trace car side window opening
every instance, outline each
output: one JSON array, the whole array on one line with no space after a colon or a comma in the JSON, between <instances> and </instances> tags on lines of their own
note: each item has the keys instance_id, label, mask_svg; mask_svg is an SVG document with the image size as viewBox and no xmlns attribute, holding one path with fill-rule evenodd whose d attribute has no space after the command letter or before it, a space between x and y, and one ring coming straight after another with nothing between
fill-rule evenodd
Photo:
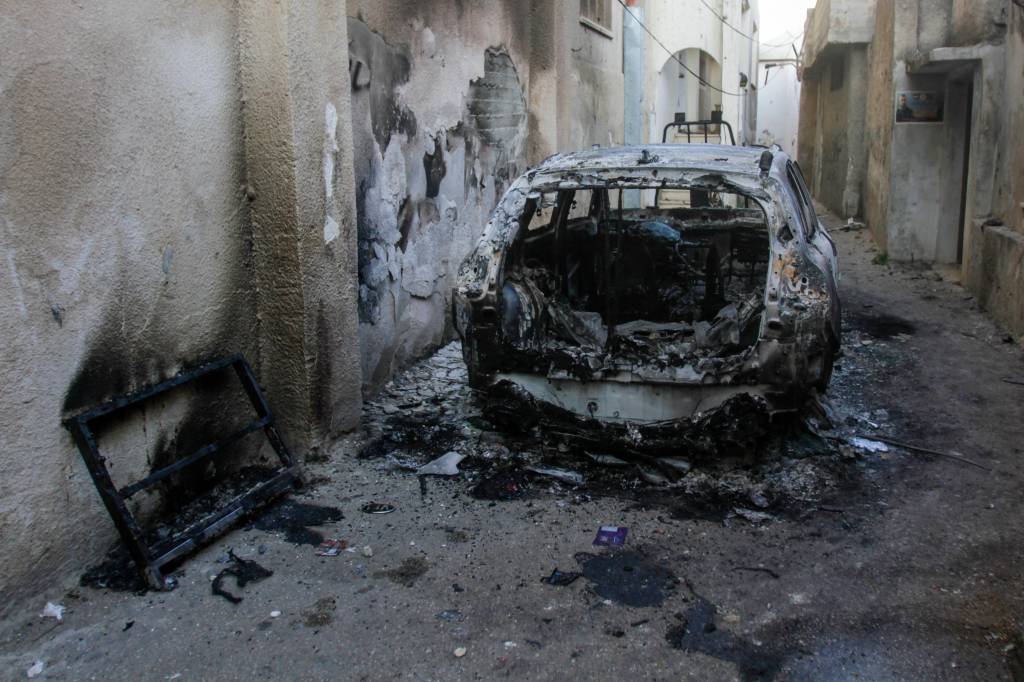
<instances>
[{"instance_id":1,"label":"car side window opening","mask_svg":"<svg viewBox=\"0 0 1024 682\"><path fill-rule=\"evenodd\" d=\"M797 202L802 215L805 235L808 240L813 239L817 230L817 218L813 208L813 203L810 196L798 167L790 161L787 165L787 174L790 182L796 190Z\"/></svg>"},{"instance_id":2,"label":"car side window opening","mask_svg":"<svg viewBox=\"0 0 1024 682\"><path fill-rule=\"evenodd\" d=\"M539 199L532 202L528 206L532 207L531 214L527 226L527 230L531 232L543 229L549 227L555 214L555 210L557 205L557 193L553 192L548 192L540 195Z\"/></svg>"},{"instance_id":3,"label":"car side window opening","mask_svg":"<svg viewBox=\"0 0 1024 682\"><path fill-rule=\"evenodd\" d=\"M730 327L729 344L745 344L759 328L770 251L766 217L760 204L740 194L721 193L721 200L712 205L632 208L619 206L620 189L611 185L543 193L528 208L532 218L517 247L518 272L505 274L529 281L548 317L537 311L566 342L580 343L587 330L602 329L599 346L625 339L641 340L645 334L677 334L684 343L705 343L706 326L719 322Z\"/></svg>"}]
</instances>

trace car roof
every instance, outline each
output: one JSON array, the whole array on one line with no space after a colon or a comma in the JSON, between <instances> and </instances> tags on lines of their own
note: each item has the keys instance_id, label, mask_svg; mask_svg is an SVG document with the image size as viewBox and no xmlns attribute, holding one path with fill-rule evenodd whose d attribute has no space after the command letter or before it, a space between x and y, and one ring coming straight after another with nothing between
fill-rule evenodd
<instances>
[{"instance_id":1,"label":"car roof","mask_svg":"<svg viewBox=\"0 0 1024 682\"><path fill-rule=\"evenodd\" d=\"M756 175L760 174L759 161L764 151L771 151L776 163L782 158L789 158L779 149L767 150L761 147L702 144L648 144L640 145L602 147L568 153L554 155L544 160L534 171L543 174L587 170L628 169L647 168L691 170L705 170L711 172Z\"/></svg>"}]
</instances>

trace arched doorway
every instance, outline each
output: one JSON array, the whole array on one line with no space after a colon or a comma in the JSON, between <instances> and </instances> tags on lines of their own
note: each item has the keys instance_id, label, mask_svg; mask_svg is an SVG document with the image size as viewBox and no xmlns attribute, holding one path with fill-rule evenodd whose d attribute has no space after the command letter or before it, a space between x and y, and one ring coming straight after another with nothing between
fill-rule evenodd
<instances>
[{"instance_id":1,"label":"arched doorway","mask_svg":"<svg viewBox=\"0 0 1024 682\"><path fill-rule=\"evenodd\" d=\"M659 70L655 95L653 123L647 139L651 142L661 142L664 127L673 121L677 112L685 113L687 120L710 120L712 111L721 109L723 95L720 91L702 84L702 80L720 89L722 77L720 65L710 54L698 48L687 48L668 58Z\"/></svg>"}]
</instances>

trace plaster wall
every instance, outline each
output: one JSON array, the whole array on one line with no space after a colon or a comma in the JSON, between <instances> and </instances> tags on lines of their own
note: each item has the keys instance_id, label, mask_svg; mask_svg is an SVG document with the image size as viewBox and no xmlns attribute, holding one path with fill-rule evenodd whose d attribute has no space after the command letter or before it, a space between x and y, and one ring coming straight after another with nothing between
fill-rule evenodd
<instances>
[{"instance_id":1,"label":"plaster wall","mask_svg":"<svg viewBox=\"0 0 1024 682\"><path fill-rule=\"evenodd\" d=\"M1003 124L998 129L1004 137L997 144L999 169L992 178L994 183L990 216L984 215L985 204L972 202L967 229L968 244L963 269L965 283L997 320L1016 336L1024 336L1024 99L1019 95L1024 89L1024 9L1009 6L1004 53L1000 55L990 53L988 62L983 61L975 76L976 88L980 86L983 101L1003 117ZM990 134L994 124L982 114L976 118L980 136ZM1001 92L995 86L993 75L1001 73L1004 80ZM978 175L987 180L984 159L979 164ZM997 91L993 101L985 102L984 95ZM1002 56L1002 69L996 69L993 62Z\"/></svg>"},{"instance_id":2,"label":"plaster wall","mask_svg":"<svg viewBox=\"0 0 1024 682\"><path fill-rule=\"evenodd\" d=\"M868 154L865 184L865 220L877 243L883 245L888 243L888 219L891 167L891 138L894 121L894 115L891 103L893 96L893 78L894 22L895 0L878 0L876 8L876 25L872 42L869 48L869 77L866 116L866 139Z\"/></svg>"},{"instance_id":3,"label":"plaster wall","mask_svg":"<svg viewBox=\"0 0 1024 682\"><path fill-rule=\"evenodd\" d=\"M815 69L819 58L827 58L830 51L836 47L854 44L865 44L871 41L875 25L874 15L876 0L818 0L805 25L805 36L803 46L803 57L805 66L810 69Z\"/></svg>"},{"instance_id":4,"label":"plaster wall","mask_svg":"<svg viewBox=\"0 0 1024 682\"><path fill-rule=\"evenodd\" d=\"M798 138L800 114L801 84L798 77L796 61L783 60L774 62L763 61L759 64L758 75L757 144L768 146L776 143L792 158L797 158Z\"/></svg>"},{"instance_id":5,"label":"plaster wall","mask_svg":"<svg viewBox=\"0 0 1024 682\"><path fill-rule=\"evenodd\" d=\"M813 161L805 171L815 197L840 216L851 217L861 215L861 196L867 164L867 153L864 137L866 117L867 71L867 46L857 45L837 52L806 81L804 87L812 80L816 85L813 143ZM811 130L801 130L801 138L808 134ZM833 68L838 72L834 81L832 76Z\"/></svg>"},{"instance_id":6,"label":"plaster wall","mask_svg":"<svg viewBox=\"0 0 1024 682\"><path fill-rule=\"evenodd\" d=\"M948 14L951 22L947 44L954 46L965 46L1000 41L1004 33L1003 28L1008 24L1012 0L943 0L943 5L952 4ZM924 0L929 3L936 0Z\"/></svg>"},{"instance_id":7,"label":"plaster wall","mask_svg":"<svg viewBox=\"0 0 1024 682\"><path fill-rule=\"evenodd\" d=\"M658 99L658 92L672 94L664 82L667 73L677 75L679 67L671 55L692 50L702 50L712 58L719 72L718 79L710 82L731 95L708 90L710 102L721 104L724 119L732 125L739 145L753 141L757 109L751 89L740 87L740 72L752 79L756 70L758 49L755 32L758 16L758 4L750 1L748 10L744 11L741 0L713 0L709 2L715 13L699 2L676 2L669 0L646 0L643 4L646 25L663 44L665 49L648 39L645 54L644 110L644 140L660 143L663 125L672 118L665 119L668 107ZM716 13L748 36L754 36L754 41L741 35L721 22ZM687 118L696 119L695 108L687 111ZM695 84L693 90L697 90L696 77L686 74Z\"/></svg>"},{"instance_id":8,"label":"plaster wall","mask_svg":"<svg viewBox=\"0 0 1024 682\"><path fill-rule=\"evenodd\" d=\"M894 123L891 144L891 185L889 201L887 250L890 256L898 260L924 260L930 262L957 263L957 234L959 230L960 198L962 194L963 136L966 131L964 92L959 89L951 89L944 75L907 75L903 60L897 60L894 72L894 92L921 90L943 92L946 98L946 109L943 123ZM895 96L889 96L890 115L894 116Z\"/></svg>"},{"instance_id":9,"label":"plaster wall","mask_svg":"<svg viewBox=\"0 0 1024 682\"><path fill-rule=\"evenodd\" d=\"M805 77L801 83L798 143L797 152L799 164L806 181L813 193L813 180L817 173L816 162L816 150L818 142L818 125L817 116L820 81Z\"/></svg>"},{"instance_id":10,"label":"plaster wall","mask_svg":"<svg viewBox=\"0 0 1024 682\"><path fill-rule=\"evenodd\" d=\"M864 211L864 192L868 163L868 146L865 142L869 72L868 44L875 29L875 2L850 2L846 0L821 0L808 15L803 46L803 82L801 94L800 151L801 164L815 197L842 217L860 216Z\"/></svg>"},{"instance_id":11,"label":"plaster wall","mask_svg":"<svg viewBox=\"0 0 1024 682\"><path fill-rule=\"evenodd\" d=\"M1005 188L1001 193L1005 223L1017 232L1024 233L1024 95L1024 12L1024 8L1015 7L1009 22L1006 40L1006 85L1004 93L1004 107L1008 115L1008 124L1005 129L1008 142L1003 146L1007 151L1005 181Z\"/></svg>"},{"instance_id":12,"label":"plaster wall","mask_svg":"<svg viewBox=\"0 0 1024 682\"><path fill-rule=\"evenodd\" d=\"M398 369L436 348L450 337L450 292L461 260L475 244L492 209L507 187L529 165L557 151L622 140L622 14L613 11L611 37L580 24L578 3L531 3L532 13L513 0L491 3L368 1L348 3L349 50L359 254L359 303L361 362L364 392L369 396Z\"/></svg>"},{"instance_id":13,"label":"plaster wall","mask_svg":"<svg viewBox=\"0 0 1024 682\"><path fill-rule=\"evenodd\" d=\"M5 341L0 359L0 483L0 612L11 608L16 594L41 593L57 577L100 558L116 534L61 419L65 414L173 374L186 365L228 352L241 351L259 368L258 330L244 167L236 21L232 6L210 0L185 3L131 3L110 0L83 5L48 1L6 4L0 22L0 213L0 248L3 252L0 305ZM186 396L113 430L122 446L118 472L146 471L145 456L177 440L182 419L211 408Z\"/></svg>"}]
</instances>

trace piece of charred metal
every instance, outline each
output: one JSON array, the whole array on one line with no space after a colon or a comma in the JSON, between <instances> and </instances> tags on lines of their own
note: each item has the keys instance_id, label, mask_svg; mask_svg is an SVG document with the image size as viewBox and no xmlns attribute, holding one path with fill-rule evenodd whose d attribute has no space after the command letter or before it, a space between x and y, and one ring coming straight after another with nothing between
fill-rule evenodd
<instances>
[{"instance_id":1,"label":"piece of charred metal","mask_svg":"<svg viewBox=\"0 0 1024 682\"><path fill-rule=\"evenodd\" d=\"M174 580L163 575L162 568L220 534L245 515L294 485L299 479L298 468L276 429L274 416L250 366L242 355L236 354L209 363L137 392L116 398L104 404L68 418L64 423L72 435L102 500L143 578L153 589L164 590L174 588ZM161 468L155 470L143 479L119 488L114 483L107 468L106 458L100 451L94 423L162 395L171 390L216 372L233 370L257 416L244 427L207 444ZM184 469L211 459L246 435L262 430L279 459L279 465L267 479L254 485L173 534L153 540L142 528L127 504L129 498L164 481Z\"/></svg>"},{"instance_id":2,"label":"piece of charred metal","mask_svg":"<svg viewBox=\"0 0 1024 682\"><path fill-rule=\"evenodd\" d=\"M782 151L730 146L660 145L589 150L551 157L516 180L497 206L476 249L464 260L453 296L453 316L473 386L486 392L488 413L498 422L519 429L541 426L586 441L618 445L613 449L678 454L681 446L692 452L720 455L750 447L775 414L798 410L815 391L826 388L840 339L836 249L816 216L798 167ZM641 197L640 208L623 208L623 194Z\"/></svg>"}]
</instances>

